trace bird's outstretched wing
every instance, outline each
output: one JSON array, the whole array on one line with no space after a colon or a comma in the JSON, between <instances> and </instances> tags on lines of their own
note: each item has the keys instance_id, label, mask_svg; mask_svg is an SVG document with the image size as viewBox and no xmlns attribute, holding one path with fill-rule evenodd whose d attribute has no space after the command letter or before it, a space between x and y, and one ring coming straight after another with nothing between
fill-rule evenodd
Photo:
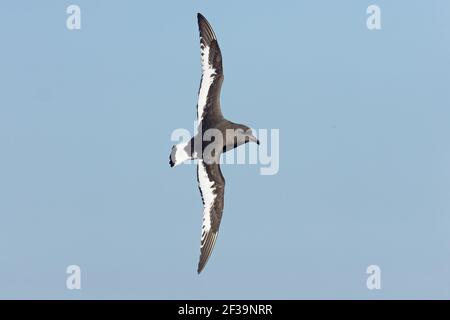
<instances>
[{"instance_id":1,"label":"bird's outstretched wing","mask_svg":"<svg viewBox=\"0 0 450 320\"><path fill-rule=\"evenodd\" d=\"M206 264L212 252L217 238L223 211L225 181L218 163L208 164L202 160L198 160L197 171L197 178L204 208L203 213L203 219L201 235L201 239L200 258L198 266L198 274L202 271Z\"/></svg>"},{"instance_id":2,"label":"bird's outstretched wing","mask_svg":"<svg viewBox=\"0 0 450 320\"><path fill-rule=\"evenodd\" d=\"M200 125L202 121L207 121L210 119L221 119L222 115L220 105L220 93L223 80L222 57L216 36L211 26L204 16L199 13L197 14L200 37L200 47L202 70L202 76L198 95L197 116L198 124Z\"/></svg>"}]
</instances>

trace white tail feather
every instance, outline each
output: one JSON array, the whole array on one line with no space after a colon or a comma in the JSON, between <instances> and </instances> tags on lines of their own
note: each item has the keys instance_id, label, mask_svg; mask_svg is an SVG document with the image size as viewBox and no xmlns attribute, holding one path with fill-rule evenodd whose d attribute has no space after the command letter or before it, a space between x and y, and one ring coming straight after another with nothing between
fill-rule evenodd
<instances>
[{"instance_id":1,"label":"white tail feather","mask_svg":"<svg viewBox=\"0 0 450 320\"><path fill-rule=\"evenodd\" d=\"M170 164L172 167L180 164L184 162L184 161L191 160L192 158L190 151L189 142L185 142L173 146L172 149L170 156Z\"/></svg>"}]
</instances>

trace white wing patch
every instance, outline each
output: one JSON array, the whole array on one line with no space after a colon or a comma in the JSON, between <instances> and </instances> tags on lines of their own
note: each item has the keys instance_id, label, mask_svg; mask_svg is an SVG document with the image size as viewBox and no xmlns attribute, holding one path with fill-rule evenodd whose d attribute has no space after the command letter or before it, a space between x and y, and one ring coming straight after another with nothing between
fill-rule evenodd
<instances>
[{"instance_id":1,"label":"white wing patch","mask_svg":"<svg viewBox=\"0 0 450 320\"><path fill-rule=\"evenodd\" d=\"M211 209L214 203L216 196L213 191L215 192L214 181L210 180L207 173L205 165L203 160L198 160L198 174L199 184L201 191L203 199L204 204L203 217L202 229L201 238L201 246L203 247L206 234L210 231L211 227Z\"/></svg>"},{"instance_id":2,"label":"white wing patch","mask_svg":"<svg viewBox=\"0 0 450 320\"><path fill-rule=\"evenodd\" d=\"M197 110L198 124L200 127L203 117L203 113L205 109L207 101L209 90L214 80L216 74L216 70L213 67L209 62L210 47L205 45L201 41L200 49L201 55L202 73L202 77L201 84L199 92Z\"/></svg>"}]
</instances>

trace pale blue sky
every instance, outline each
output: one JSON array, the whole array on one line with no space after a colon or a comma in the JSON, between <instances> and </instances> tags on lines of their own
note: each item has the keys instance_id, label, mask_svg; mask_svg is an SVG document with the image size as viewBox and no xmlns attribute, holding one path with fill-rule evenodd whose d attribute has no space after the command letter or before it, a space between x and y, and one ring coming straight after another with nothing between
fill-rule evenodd
<instances>
[{"instance_id":1,"label":"pale blue sky","mask_svg":"<svg viewBox=\"0 0 450 320\"><path fill-rule=\"evenodd\" d=\"M417 1L260 1L41 1L1 1L0 9L0 298L151 298L155 299L214 298L450 298L450 4L447 0ZM227 183L224 217L217 246L202 276L196 275L202 206L196 183L194 166L169 167L170 135L174 128L192 128L200 76L200 66L196 14L200 10L213 24L223 52L225 79L222 95L223 111L228 118L258 128L280 128L280 172L275 176L261 176L257 165L229 165L222 167ZM82 268L82 291L67 291L65 268L72 263ZM382 291L367 291L365 270L372 263L382 267ZM375 3L382 9L382 31L369 31L366 27L366 6ZM66 30L66 7L74 2L82 9L82 30Z\"/></svg>"}]
</instances>

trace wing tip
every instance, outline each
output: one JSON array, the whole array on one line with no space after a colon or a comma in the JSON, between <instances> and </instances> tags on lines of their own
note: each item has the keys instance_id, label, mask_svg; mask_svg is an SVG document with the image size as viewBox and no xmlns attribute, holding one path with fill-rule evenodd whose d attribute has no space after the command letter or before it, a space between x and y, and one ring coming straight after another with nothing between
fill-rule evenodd
<instances>
[{"instance_id":1,"label":"wing tip","mask_svg":"<svg viewBox=\"0 0 450 320\"><path fill-rule=\"evenodd\" d=\"M198 24L200 33L200 36L204 38L208 45L214 40L217 40L215 33L212 27L206 18L201 13L197 13Z\"/></svg>"},{"instance_id":2,"label":"wing tip","mask_svg":"<svg viewBox=\"0 0 450 320\"><path fill-rule=\"evenodd\" d=\"M218 233L219 232L217 232L212 231L207 234L204 245L201 249L200 259L198 264L197 273L200 274L204 269L212 254L217 239Z\"/></svg>"},{"instance_id":3,"label":"wing tip","mask_svg":"<svg viewBox=\"0 0 450 320\"><path fill-rule=\"evenodd\" d=\"M197 18L199 22L202 21L208 22L208 21L204 15L202 13L198 12L197 14Z\"/></svg>"},{"instance_id":4,"label":"wing tip","mask_svg":"<svg viewBox=\"0 0 450 320\"><path fill-rule=\"evenodd\" d=\"M207 23L207 19L199 12L197 14L197 18L199 26L201 25L201 23L206 21Z\"/></svg>"}]
</instances>

